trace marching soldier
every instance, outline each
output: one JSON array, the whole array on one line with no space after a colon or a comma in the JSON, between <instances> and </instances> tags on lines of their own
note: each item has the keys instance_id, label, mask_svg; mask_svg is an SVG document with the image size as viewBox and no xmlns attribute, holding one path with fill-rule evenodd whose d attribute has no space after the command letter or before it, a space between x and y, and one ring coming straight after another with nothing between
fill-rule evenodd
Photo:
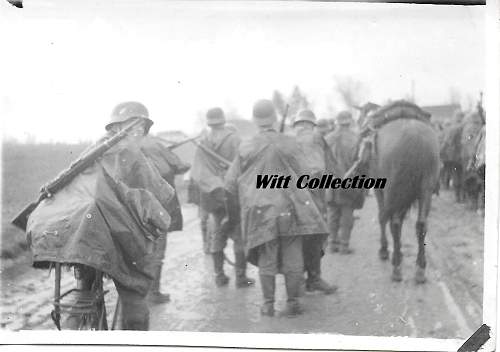
<instances>
[{"instance_id":1,"label":"marching soldier","mask_svg":"<svg viewBox=\"0 0 500 352\"><path fill-rule=\"evenodd\" d=\"M200 206L200 191L199 187L195 181L190 177L188 183L188 203L197 205L198 209L198 215L200 222L200 229L202 237L202 246L204 254L210 254L209 242L208 223L208 218L209 214L205 209Z\"/></svg>"},{"instance_id":2,"label":"marching soldier","mask_svg":"<svg viewBox=\"0 0 500 352\"><path fill-rule=\"evenodd\" d=\"M114 281L122 306L122 330L149 330L149 311L145 300L155 275L156 268L154 252L155 240L165 235L170 225L170 217L165 208L174 194L172 187L162 178L140 150L140 143L153 124L145 106L137 102L126 102L116 106L106 127L110 137L135 121L140 122L122 140L108 150L83 172L78 175L64 188L48 201L40 203L31 215L27 230L35 263L56 262L73 265L77 282L76 302L89 297L97 270L109 275ZM77 329L86 322L82 315L72 310L65 324L68 329ZM100 146L108 140L102 139L95 146ZM97 147L91 147L81 155L83 159L89 150ZM58 234L47 237L47 231Z\"/></svg>"},{"instance_id":3,"label":"marching soldier","mask_svg":"<svg viewBox=\"0 0 500 352\"><path fill-rule=\"evenodd\" d=\"M441 159L443 163L443 178L445 181L445 189L451 177L455 193L456 201L460 203L463 199L463 192L462 188L464 171L461 159L462 151L462 137L464 113L458 109L454 114L454 120L452 125L444 131L443 140L440 153Z\"/></svg>"},{"instance_id":4,"label":"marching soldier","mask_svg":"<svg viewBox=\"0 0 500 352\"><path fill-rule=\"evenodd\" d=\"M173 187L175 192L175 176L186 173L190 169L190 165L183 162L180 159L175 153L168 149L161 138L148 135L142 139L140 145L141 149L151 163L155 166L161 177ZM161 273L167 244L167 235L160 237L157 241L155 250L156 258L158 265L154 280L148 297L151 302L156 303L164 303L170 300L169 294L163 293L160 290ZM171 224L167 232L182 231L183 225L182 209L176 193L168 204L166 209L171 217Z\"/></svg>"},{"instance_id":5,"label":"marching soldier","mask_svg":"<svg viewBox=\"0 0 500 352\"><path fill-rule=\"evenodd\" d=\"M205 148L198 146L195 154L192 172L192 177L200 189L200 206L210 215L214 227L210 240L210 252L212 253L216 285L220 287L228 284L229 279L224 272L224 250L229 236L233 240L235 259L236 287L240 288L249 286L254 284L254 280L246 277L246 260L242 244L241 233L239 226L228 226L228 216L230 209L224 188L224 176L230 163L235 157L240 140L234 130L225 126L225 115L221 108L217 107L209 110L206 117L210 130L200 142ZM221 160L225 160L226 164L221 164ZM219 157L215 159L211 153Z\"/></svg>"},{"instance_id":6,"label":"marching soldier","mask_svg":"<svg viewBox=\"0 0 500 352\"><path fill-rule=\"evenodd\" d=\"M316 124L316 118L314 114L311 110L301 110L293 124L298 144L308 157L305 168L312 177L317 177L321 178L322 174L333 173L334 169L333 160L329 147L322 136L313 130ZM305 236L303 240L303 253L305 270L307 274L306 285L306 290L311 291L319 290L326 294L330 294L336 291L337 287L329 285L321 277L321 259L324 254L323 247L324 243L328 236L327 232L310 236ZM318 189L310 190L314 200L324 219L326 220L326 213L325 194L324 189Z\"/></svg>"},{"instance_id":7,"label":"marching soldier","mask_svg":"<svg viewBox=\"0 0 500 352\"><path fill-rule=\"evenodd\" d=\"M283 182L288 175L295 181L299 175L304 174L305 156L294 138L278 133L274 128L277 119L273 103L269 100L260 100L253 106L253 120L260 132L251 139L243 142L239 147L237 155L226 176L226 185L228 192L238 198L241 209L239 213L241 218L245 251L250 262L258 267L264 300L261 310L262 315L271 316L275 314L274 306L275 296L275 276L279 273L284 273L287 296L286 314L291 317L303 313L299 300L304 274L304 263L302 245L302 238L307 235L314 235L327 232L327 227L309 191L305 189L298 189L294 182L288 182L288 187L268 188L256 188L256 180L259 175L272 175Z\"/></svg>"},{"instance_id":8,"label":"marching soldier","mask_svg":"<svg viewBox=\"0 0 500 352\"><path fill-rule=\"evenodd\" d=\"M327 119L323 119L325 118L321 119L318 119L316 125L316 129L318 133L322 136L327 136L325 135L332 131L330 124Z\"/></svg>"},{"instance_id":9,"label":"marching soldier","mask_svg":"<svg viewBox=\"0 0 500 352\"><path fill-rule=\"evenodd\" d=\"M349 254L353 251L349 246L350 238L354 220L353 214L354 210L361 208L364 199L364 195L361 190L349 189L338 189L334 190L328 190L327 194L328 212L328 221L330 229L330 249L332 253L340 251L341 254ZM337 117L337 129L325 137L326 141L330 147L335 161L336 171L342 176L347 172L354 163L357 157L357 150L359 137L351 128L353 121L351 113L347 111L341 111Z\"/></svg>"}]
</instances>

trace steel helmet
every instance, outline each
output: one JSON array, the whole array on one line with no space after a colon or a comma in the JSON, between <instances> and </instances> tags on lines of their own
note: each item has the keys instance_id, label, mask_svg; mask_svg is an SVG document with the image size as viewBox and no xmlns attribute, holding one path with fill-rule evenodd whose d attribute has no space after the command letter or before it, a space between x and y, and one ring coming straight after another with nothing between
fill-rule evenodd
<instances>
[{"instance_id":1,"label":"steel helmet","mask_svg":"<svg viewBox=\"0 0 500 352\"><path fill-rule=\"evenodd\" d=\"M111 114L110 122L105 126L106 130L110 129L112 125L125 122L133 118L140 118L146 120L145 130L144 134L148 133L150 128L153 124L153 120L149 119L149 114L147 109L142 103L130 101L131 102L124 102L117 105L113 110Z\"/></svg>"},{"instance_id":2,"label":"steel helmet","mask_svg":"<svg viewBox=\"0 0 500 352\"><path fill-rule=\"evenodd\" d=\"M263 99L256 102L253 107L253 120L257 126L264 126L271 125L277 121L277 119L274 105L271 101L266 99Z\"/></svg>"},{"instance_id":3,"label":"steel helmet","mask_svg":"<svg viewBox=\"0 0 500 352\"><path fill-rule=\"evenodd\" d=\"M317 125L316 121L316 117L312 111L308 109L306 109L299 112L294 122L294 125L299 122L301 122L303 121L312 123L313 125Z\"/></svg>"},{"instance_id":4,"label":"steel helmet","mask_svg":"<svg viewBox=\"0 0 500 352\"><path fill-rule=\"evenodd\" d=\"M320 118L322 119L318 119L316 125L319 128L323 128L327 129L331 127L330 126L328 120L325 118Z\"/></svg>"},{"instance_id":5,"label":"steel helmet","mask_svg":"<svg viewBox=\"0 0 500 352\"><path fill-rule=\"evenodd\" d=\"M353 121L352 114L348 111L341 111L337 116L336 118L336 122L340 125L349 125Z\"/></svg>"},{"instance_id":6,"label":"steel helmet","mask_svg":"<svg viewBox=\"0 0 500 352\"><path fill-rule=\"evenodd\" d=\"M224 111L219 107L215 107L207 111L206 117L207 125L210 126L216 125L223 124L226 122Z\"/></svg>"}]
</instances>

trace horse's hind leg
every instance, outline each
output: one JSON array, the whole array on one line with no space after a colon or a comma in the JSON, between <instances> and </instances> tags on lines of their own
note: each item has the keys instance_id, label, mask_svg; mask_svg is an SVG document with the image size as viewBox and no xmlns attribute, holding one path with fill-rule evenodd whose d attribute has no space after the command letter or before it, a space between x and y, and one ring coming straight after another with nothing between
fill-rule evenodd
<instances>
[{"instance_id":1,"label":"horse's hind leg","mask_svg":"<svg viewBox=\"0 0 500 352\"><path fill-rule=\"evenodd\" d=\"M387 220L383 216L384 203L383 198L383 192L380 190L375 190L375 193L378 205L378 210L379 208L378 214L381 236L380 240L381 242L381 246L379 250L379 258L382 260L386 260L389 258L388 243L386 232L386 226Z\"/></svg>"},{"instance_id":2,"label":"horse's hind leg","mask_svg":"<svg viewBox=\"0 0 500 352\"><path fill-rule=\"evenodd\" d=\"M419 198L418 205L418 217L416 223L416 233L418 241L418 251L417 258L416 262L417 266L415 279L418 284L426 282L425 271L426 266L425 247L425 240L427 229L427 220L431 205L432 192L429 190L424 190Z\"/></svg>"},{"instance_id":3,"label":"horse's hind leg","mask_svg":"<svg viewBox=\"0 0 500 352\"><path fill-rule=\"evenodd\" d=\"M392 216L390 222L391 232L393 239L393 248L392 261L393 267L392 280L398 282L402 281L401 264L402 260L401 243L401 231L402 225L403 215L397 213Z\"/></svg>"}]
</instances>

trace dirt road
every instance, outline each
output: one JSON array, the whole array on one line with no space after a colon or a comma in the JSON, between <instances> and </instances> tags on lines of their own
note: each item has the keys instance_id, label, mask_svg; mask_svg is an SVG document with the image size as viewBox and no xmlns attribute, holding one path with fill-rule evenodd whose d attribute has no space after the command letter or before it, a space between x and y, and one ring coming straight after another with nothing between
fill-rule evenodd
<instances>
[{"instance_id":1,"label":"dirt road","mask_svg":"<svg viewBox=\"0 0 500 352\"><path fill-rule=\"evenodd\" d=\"M442 192L440 197L434 199L426 250L428 259L427 284L417 286L413 280L415 270L416 244L414 229L415 215L410 213L403 230L403 283L394 283L390 281L391 261L381 262L377 255L379 238L374 197L369 197L364 208L359 211L351 242L356 252L349 256L326 253L323 262L323 275L326 280L340 286L339 292L328 297L318 293L304 295L302 300L306 312L303 316L291 319L283 317L261 317L259 311L261 296L260 286L244 289L235 289L232 268L226 263L226 270L231 276L230 286L217 289L213 282L211 257L202 254L196 208L185 206L185 231L169 234L166 265L163 274L163 290L170 293L172 302L151 307L151 330L241 332L324 332L354 335L399 336L446 338L466 338L481 325L482 309L483 219L453 202L448 192ZM2 272L2 327L9 329L41 329L54 328L49 316L53 277L47 278L47 272L29 269L26 264ZM277 281L277 310L283 309L285 302L284 284L281 275ZM113 289L108 298L109 315L113 312L116 294ZM64 273L65 287L72 286L72 273ZM257 278L257 270L250 265L249 276ZM232 251L228 248L225 253L232 259Z\"/></svg>"}]
</instances>

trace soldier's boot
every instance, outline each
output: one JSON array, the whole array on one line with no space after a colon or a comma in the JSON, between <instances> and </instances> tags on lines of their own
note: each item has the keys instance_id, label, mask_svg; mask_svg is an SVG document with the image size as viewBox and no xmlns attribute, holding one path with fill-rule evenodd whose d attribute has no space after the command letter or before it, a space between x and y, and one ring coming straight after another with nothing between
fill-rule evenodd
<instances>
[{"instance_id":1,"label":"soldier's boot","mask_svg":"<svg viewBox=\"0 0 500 352\"><path fill-rule=\"evenodd\" d=\"M352 248L349 247L350 238L352 226L344 226L340 228L339 234L341 239L340 242L340 248L339 250L340 254L347 255L351 254L354 252Z\"/></svg>"},{"instance_id":2,"label":"soldier's boot","mask_svg":"<svg viewBox=\"0 0 500 352\"><path fill-rule=\"evenodd\" d=\"M226 286L229 282L229 277L226 276L223 269L224 261L224 255L223 251L219 251L212 254L213 261L214 265L215 281L216 286L219 287Z\"/></svg>"},{"instance_id":3,"label":"soldier's boot","mask_svg":"<svg viewBox=\"0 0 500 352\"><path fill-rule=\"evenodd\" d=\"M348 244L342 244L340 250L339 250L341 254L346 255L348 255L354 253L354 250L351 248L350 248Z\"/></svg>"},{"instance_id":4,"label":"soldier's boot","mask_svg":"<svg viewBox=\"0 0 500 352\"><path fill-rule=\"evenodd\" d=\"M337 291L338 287L334 285L329 284L321 278L320 269L320 262L321 258L314 258L313 263L314 269L308 271L307 286L306 285L307 290L311 292L316 291L320 291L327 295L335 293Z\"/></svg>"},{"instance_id":5,"label":"soldier's boot","mask_svg":"<svg viewBox=\"0 0 500 352\"><path fill-rule=\"evenodd\" d=\"M255 284L255 280L246 276L246 268L247 264L244 252L238 252L240 251L236 252L235 253L235 267L236 283L236 287L238 288L242 288L251 286Z\"/></svg>"},{"instance_id":6,"label":"soldier's boot","mask_svg":"<svg viewBox=\"0 0 500 352\"><path fill-rule=\"evenodd\" d=\"M166 293L162 293L160 290L161 273L162 269L162 264L160 264L155 274L155 278L152 284L150 291L148 295L148 301L155 304L159 304L166 303L170 301L170 295Z\"/></svg>"},{"instance_id":7,"label":"soldier's boot","mask_svg":"<svg viewBox=\"0 0 500 352\"><path fill-rule=\"evenodd\" d=\"M261 315L266 316L270 316L270 317L274 316L275 310L274 312L275 290L275 275L260 275L260 279L264 301L264 302L261 308Z\"/></svg>"},{"instance_id":8,"label":"soldier's boot","mask_svg":"<svg viewBox=\"0 0 500 352\"><path fill-rule=\"evenodd\" d=\"M203 250L205 254L210 254L209 244L208 235L207 222L203 220L202 220L200 224L202 236L203 246Z\"/></svg>"},{"instance_id":9,"label":"soldier's boot","mask_svg":"<svg viewBox=\"0 0 500 352\"><path fill-rule=\"evenodd\" d=\"M331 240L329 243L329 249L330 253L335 253L339 252L340 248L340 245L337 240Z\"/></svg>"},{"instance_id":10,"label":"soldier's boot","mask_svg":"<svg viewBox=\"0 0 500 352\"><path fill-rule=\"evenodd\" d=\"M286 309L284 314L289 317L294 317L298 315L303 314L303 310L301 306L299 298L301 294L301 288L303 280L303 275L300 273L290 273L285 275L285 281L287 296L287 300Z\"/></svg>"}]
</instances>

